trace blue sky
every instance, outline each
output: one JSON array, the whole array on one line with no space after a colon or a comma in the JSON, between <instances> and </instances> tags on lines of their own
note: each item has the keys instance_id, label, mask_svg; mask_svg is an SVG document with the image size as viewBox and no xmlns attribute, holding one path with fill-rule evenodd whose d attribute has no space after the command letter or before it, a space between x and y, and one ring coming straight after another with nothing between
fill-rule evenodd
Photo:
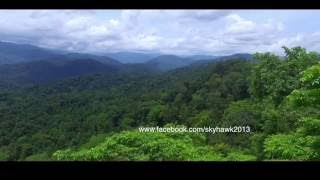
<instances>
[{"instance_id":1,"label":"blue sky","mask_svg":"<svg viewBox=\"0 0 320 180\"><path fill-rule=\"evenodd\" d=\"M304 47L311 51L320 51L320 10L314 10L0 10L0 40L21 43L27 43L43 47L93 53L101 53L123 51L140 51L184 55L200 54L225 55L236 53L272 52L282 54L281 46L285 45L289 47L300 46Z\"/></svg>"}]
</instances>

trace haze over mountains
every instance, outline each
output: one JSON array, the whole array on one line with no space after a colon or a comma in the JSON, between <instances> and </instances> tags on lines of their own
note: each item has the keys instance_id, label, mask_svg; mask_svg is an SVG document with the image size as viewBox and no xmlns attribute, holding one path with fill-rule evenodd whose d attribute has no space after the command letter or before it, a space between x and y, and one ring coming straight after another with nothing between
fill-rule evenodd
<instances>
[{"instance_id":1,"label":"haze over mountains","mask_svg":"<svg viewBox=\"0 0 320 180\"><path fill-rule=\"evenodd\" d=\"M152 54L141 53L133 52L118 52L116 53L107 53L104 55L112 58L118 60L119 62L131 64L134 63L144 63L150 60L159 56L161 55L156 53Z\"/></svg>"},{"instance_id":2,"label":"haze over mountains","mask_svg":"<svg viewBox=\"0 0 320 180\"><path fill-rule=\"evenodd\" d=\"M0 10L0 161L181 161L299 161L320 161L320 83L320 45L317 41L320 37L319 23L320 11L226 10L206 10L49 10ZM186 128L195 133L150 132L145 127ZM202 127L221 127L215 134Z\"/></svg>"},{"instance_id":3,"label":"haze over mountains","mask_svg":"<svg viewBox=\"0 0 320 180\"><path fill-rule=\"evenodd\" d=\"M19 44L4 42L0 42L0 64L11 64L23 62L27 62L35 60L50 58L51 57L57 55L57 54L52 51L42 48L37 47L32 45L23 44Z\"/></svg>"},{"instance_id":4,"label":"haze over mountains","mask_svg":"<svg viewBox=\"0 0 320 180\"><path fill-rule=\"evenodd\" d=\"M70 52L62 50L55 50L38 47L33 45L25 44L20 44L8 42L4 42L0 41L0 64L10 64L22 62L47 59L59 56L64 57L71 59L88 59L88 58L103 62L106 59L113 59L125 64L128 63L144 63L160 56L167 55L172 55L171 57L175 56L180 58L184 58L193 60L216 59L222 58L227 56L198 55L182 56L171 54L149 53L128 52L106 53L102 55L74 52ZM170 56L167 57L170 58Z\"/></svg>"},{"instance_id":5,"label":"haze over mountains","mask_svg":"<svg viewBox=\"0 0 320 180\"><path fill-rule=\"evenodd\" d=\"M56 63L48 61L33 61L24 63L5 65L0 66L0 79L6 82L14 82L18 84L34 84L50 82L66 78L95 73L113 73L118 70L118 66L114 66L105 64L98 61L93 60L89 59L84 59L80 60L73 60Z\"/></svg>"},{"instance_id":6,"label":"haze over mountains","mask_svg":"<svg viewBox=\"0 0 320 180\"><path fill-rule=\"evenodd\" d=\"M212 61L217 61L229 59L242 59L251 60L253 55L247 54L236 54L229 56L220 56L200 55L184 56L157 54L152 54L132 52L104 53L106 55L99 55L84 53L60 51L48 49L26 44L20 44L5 42L0 42L0 80L2 84L12 82L16 84L23 84L44 83L66 78L74 77L82 75L100 73L133 72L138 71L163 72L187 66L193 64L199 64Z\"/></svg>"}]
</instances>

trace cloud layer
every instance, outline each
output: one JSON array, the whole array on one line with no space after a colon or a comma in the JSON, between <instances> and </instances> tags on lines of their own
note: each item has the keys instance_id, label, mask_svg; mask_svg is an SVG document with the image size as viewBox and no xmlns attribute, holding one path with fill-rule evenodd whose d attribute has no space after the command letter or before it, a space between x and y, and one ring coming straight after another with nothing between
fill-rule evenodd
<instances>
[{"instance_id":1,"label":"cloud layer","mask_svg":"<svg viewBox=\"0 0 320 180\"><path fill-rule=\"evenodd\" d=\"M272 51L277 53L282 50L279 48L284 45L291 47L294 46L302 46L312 50L319 50L320 33L319 29L307 30L294 31L295 27L303 25L303 19L296 23L287 24L293 20L289 15L286 21L276 17L279 12L270 11L266 16L255 20L255 15L247 11L213 10L134 10L112 11L106 10L102 11L80 10L0 10L0 40L32 44L45 47L85 52L94 52L99 53L119 51L145 51L178 54L206 54L223 55L235 53L247 52L251 53L255 52Z\"/></svg>"}]
</instances>

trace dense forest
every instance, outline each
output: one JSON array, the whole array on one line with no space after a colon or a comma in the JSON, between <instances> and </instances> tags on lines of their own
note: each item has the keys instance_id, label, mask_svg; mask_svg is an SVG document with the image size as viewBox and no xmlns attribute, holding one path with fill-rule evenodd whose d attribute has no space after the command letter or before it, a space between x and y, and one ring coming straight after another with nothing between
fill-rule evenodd
<instances>
[{"instance_id":1,"label":"dense forest","mask_svg":"<svg viewBox=\"0 0 320 180\"><path fill-rule=\"evenodd\" d=\"M150 69L150 65L139 64L127 66L113 73L94 73L55 81L48 83L23 86L11 79L0 80L0 160L98 160L184 160L189 161L198 160L217 161L280 160L320 160L320 72L319 55L300 47L290 48L283 47L286 57L280 57L270 53L256 53L254 58L244 59L237 57L224 58L218 61L201 61L168 71L158 71ZM232 126L251 126L251 133L158 133L140 133L137 128L145 126L175 127ZM98 64L95 68L103 68Z\"/></svg>"}]
</instances>

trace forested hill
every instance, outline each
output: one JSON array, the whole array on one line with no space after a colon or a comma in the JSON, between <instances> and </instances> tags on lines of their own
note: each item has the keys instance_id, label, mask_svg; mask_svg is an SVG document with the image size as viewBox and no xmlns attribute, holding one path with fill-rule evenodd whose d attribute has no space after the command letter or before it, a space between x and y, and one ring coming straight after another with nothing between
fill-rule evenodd
<instances>
[{"instance_id":1,"label":"forested hill","mask_svg":"<svg viewBox=\"0 0 320 180\"><path fill-rule=\"evenodd\" d=\"M195 61L193 60L188 58L184 58L173 55L163 55L158 57L157 57L146 62L146 64L157 69L161 71L166 71L170 70L175 69L186 66Z\"/></svg>"},{"instance_id":2,"label":"forested hill","mask_svg":"<svg viewBox=\"0 0 320 180\"><path fill-rule=\"evenodd\" d=\"M12 64L25 63L35 61L50 61L57 62L69 60L76 60L85 59L83 60L89 59L98 61L105 64L111 65L115 65L119 64L119 62L109 57L83 53L78 53L60 50L55 50L43 48L28 44L19 44L8 42L0 42L0 65L7 64Z\"/></svg>"},{"instance_id":3,"label":"forested hill","mask_svg":"<svg viewBox=\"0 0 320 180\"><path fill-rule=\"evenodd\" d=\"M0 40L0 65L3 64L11 64L23 62L26 62L34 60L44 59L56 55L56 51L51 51L47 49L42 48L27 44L19 44L7 42L1 42Z\"/></svg>"},{"instance_id":4,"label":"forested hill","mask_svg":"<svg viewBox=\"0 0 320 180\"><path fill-rule=\"evenodd\" d=\"M246 61L242 59L232 59L188 66L163 73L154 73L147 71L134 71L137 67L143 70L145 66L129 65L125 72L108 75L101 73L73 78L44 85L39 85L27 88L0 92L0 160L170 160L318 160L320 156L319 151L319 113L318 79L320 75L318 54L298 48L284 49L287 56L283 59L270 53L255 54L256 61ZM226 133L210 134L176 134L156 133L146 134L137 132L137 128L142 126L185 126L189 127L218 126L224 127L237 126L251 126L251 133L230 134Z\"/></svg>"},{"instance_id":5,"label":"forested hill","mask_svg":"<svg viewBox=\"0 0 320 180\"><path fill-rule=\"evenodd\" d=\"M33 61L24 63L4 65L0 66L0 81L15 85L22 86L38 84L49 83L58 80L80 76L84 75L100 73L111 74L117 72L121 66L112 64L111 65L102 63L91 59L83 59L79 60L70 60L48 61L50 60Z\"/></svg>"},{"instance_id":6,"label":"forested hill","mask_svg":"<svg viewBox=\"0 0 320 180\"><path fill-rule=\"evenodd\" d=\"M5 152L10 160L24 159L36 154L47 153L48 156L58 149L79 145L87 141L91 136L102 133L109 133L133 128L141 125L154 124L163 125L171 122L191 124L190 117L187 112L192 114L210 106L221 115L222 111L218 109L227 106L231 100L248 97L246 80L244 79L250 71L250 63L239 60L231 60L220 64L213 63L209 66L197 67L190 67L152 76L146 76L142 73L125 73L112 76L100 74L85 76L58 82L51 85L38 86L22 90L12 91L0 94L0 100L1 127L5 127L0 138L1 152ZM226 76L226 88L239 90L244 92L234 97L232 92L214 85L215 78ZM198 98L205 98L211 88L218 92L224 91L221 95L210 93L210 102L202 104L197 104ZM158 111L166 111L165 116L160 115ZM224 100L224 96L230 96L230 100ZM232 75L231 71L238 74ZM214 107L213 106L221 103L221 105ZM189 120L184 119L189 116ZM228 79L233 77L237 79ZM217 101L220 97L220 102Z\"/></svg>"}]
</instances>

